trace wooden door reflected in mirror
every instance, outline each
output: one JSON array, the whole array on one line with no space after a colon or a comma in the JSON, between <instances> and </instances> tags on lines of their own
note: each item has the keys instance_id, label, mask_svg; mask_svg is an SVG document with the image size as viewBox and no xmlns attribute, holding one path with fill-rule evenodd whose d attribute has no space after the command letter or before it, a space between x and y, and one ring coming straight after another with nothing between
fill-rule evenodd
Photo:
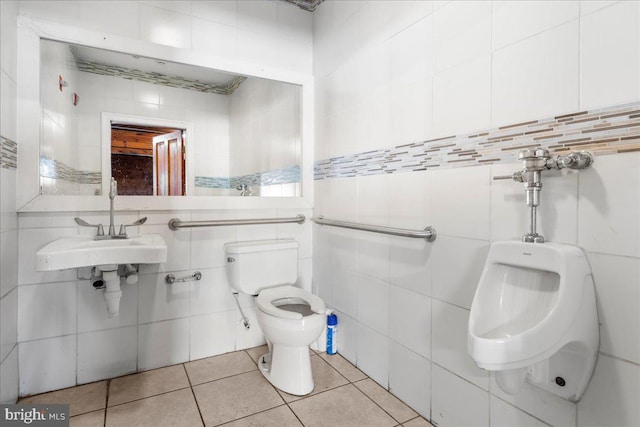
<instances>
[{"instance_id":1,"label":"wooden door reflected in mirror","mask_svg":"<svg viewBox=\"0 0 640 427\"><path fill-rule=\"evenodd\" d=\"M111 127L111 173L118 183L118 195L185 195L185 151L184 130L179 129L118 123L112 122Z\"/></svg>"}]
</instances>

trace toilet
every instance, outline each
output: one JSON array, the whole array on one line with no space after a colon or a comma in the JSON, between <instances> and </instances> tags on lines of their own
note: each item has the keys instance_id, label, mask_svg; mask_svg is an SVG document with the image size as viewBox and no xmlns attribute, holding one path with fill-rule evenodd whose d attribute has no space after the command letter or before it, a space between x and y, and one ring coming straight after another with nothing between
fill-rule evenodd
<instances>
[{"instance_id":1,"label":"toilet","mask_svg":"<svg viewBox=\"0 0 640 427\"><path fill-rule=\"evenodd\" d=\"M507 393L516 394L526 382L574 402L580 399L593 373L599 347L599 331L593 278L585 255L581 249L575 246L553 243L493 242L471 306L468 330L468 352L479 367L494 372L497 384Z\"/></svg>"},{"instance_id":2,"label":"toilet","mask_svg":"<svg viewBox=\"0 0 640 427\"><path fill-rule=\"evenodd\" d=\"M256 296L257 320L265 336L269 351L259 359L259 369L269 382L279 389L293 395L306 395L313 391L314 385L310 363L309 346L322 334L326 322L324 301L306 290L293 286L297 280L298 250L298 242L291 239L279 239L228 243L224 245L226 260L226 272L229 284L234 292Z\"/></svg>"}]
</instances>

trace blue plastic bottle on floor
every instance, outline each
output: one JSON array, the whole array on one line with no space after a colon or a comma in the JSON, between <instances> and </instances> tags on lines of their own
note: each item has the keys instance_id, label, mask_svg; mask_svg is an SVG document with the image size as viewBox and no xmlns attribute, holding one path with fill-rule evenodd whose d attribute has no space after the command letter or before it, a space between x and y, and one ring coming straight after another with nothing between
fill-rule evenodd
<instances>
[{"instance_id":1,"label":"blue plastic bottle on floor","mask_svg":"<svg viewBox=\"0 0 640 427\"><path fill-rule=\"evenodd\" d=\"M326 350L327 354L337 354L337 326L338 322L336 314L329 314L327 317L327 339Z\"/></svg>"}]
</instances>

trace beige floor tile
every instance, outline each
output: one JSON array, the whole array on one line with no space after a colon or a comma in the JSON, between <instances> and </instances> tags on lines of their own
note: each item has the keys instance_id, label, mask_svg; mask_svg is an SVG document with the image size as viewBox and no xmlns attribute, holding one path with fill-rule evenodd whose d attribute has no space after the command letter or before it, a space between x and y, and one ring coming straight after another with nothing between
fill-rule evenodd
<instances>
[{"instance_id":1,"label":"beige floor tile","mask_svg":"<svg viewBox=\"0 0 640 427\"><path fill-rule=\"evenodd\" d=\"M319 355L346 378L351 382L358 381L367 378L366 374L365 374L343 357L339 354L330 355L326 353L319 353Z\"/></svg>"},{"instance_id":2,"label":"beige floor tile","mask_svg":"<svg viewBox=\"0 0 640 427\"><path fill-rule=\"evenodd\" d=\"M199 384L235 375L257 369L256 365L244 351L239 351L199 360L187 363L185 365L186 370L192 385Z\"/></svg>"},{"instance_id":3,"label":"beige floor tile","mask_svg":"<svg viewBox=\"0 0 640 427\"><path fill-rule=\"evenodd\" d=\"M92 383L66 389L51 392L28 397L20 400L20 404L49 404L58 403L70 405L70 417L104 408L106 407L107 385L107 381L99 381L101 382Z\"/></svg>"},{"instance_id":4,"label":"beige floor tile","mask_svg":"<svg viewBox=\"0 0 640 427\"><path fill-rule=\"evenodd\" d=\"M348 381L320 357L314 355L311 358L311 365L314 382L314 389L308 396L314 395L318 393L344 385L348 383ZM307 396L298 396L289 394L279 390L278 391L286 402L291 402L305 397Z\"/></svg>"},{"instance_id":5,"label":"beige floor tile","mask_svg":"<svg viewBox=\"0 0 640 427\"><path fill-rule=\"evenodd\" d=\"M268 353L268 346L266 345L262 345L262 346L250 348L245 350L249 355L253 361L257 364L258 359L265 354Z\"/></svg>"},{"instance_id":6,"label":"beige floor tile","mask_svg":"<svg viewBox=\"0 0 640 427\"><path fill-rule=\"evenodd\" d=\"M370 379L367 379L353 384L357 387L400 423L410 420L418 416L417 413L374 381Z\"/></svg>"},{"instance_id":7,"label":"beige floor tile","mask_svg":"<svg viewBox=\"0 0 640 427\"><path fill-rule=\"evenodd\" d=\"M70 419L69 427L103 427L105 420L105 409L96 411L72 417Z\"/></svg>"},{"instance_id":8,"label":"beige floor tile","mask_svg":"<svg viewBox=\"0 0 640 427\"><path fill-rule=\"evenodd\" d=\"M178 426L182 427L203 426L194 397L190 389L183 389L111 407L107 408L106 427L122 427L126 426L147 427L161 427Z\"/></svg>"},{"instance_id":9,"label":"beige floor tile","mask_svg":"<svg viewBox=\"0 0 640 427\"><path fill-rule=\"evenodd\" d=\"M433 425L423 418L422 417L418 417L418 418L413 419L404 423L403 422L403 427L434 427Z\"/></svg>"},{"instance_id":10,"label":"beige floor tile","mask_svg":"<svg viewBox=\"0 0 640 427\"><path fill-rule=\"evenodd\" d=\"M193 389L206 426L212 426L242 418L283 404L283 400L258 370L194 386Z\"/></svg>"},{"instance_id":11,"label":"beige floor tile","mask_svg":"<svg viewBox=\"0 0 640 427\"><path fill-rule=\"evenodd\" d=\"M139 373L113 379L110 384L108 405L112 406L163 393L189 387L189 383L183 365L176 365Z\"/></svg>"},{"instance_id":12,"label":"beige floor tile","mask_svg":"<svg viewBox=\"0 0 640 427\"><path fill-rule=\"evenodd\" d=\"M396 426L397 422L374 403L353 385L350 384L290 403L290 407L306 427L310 427L332 425L344 427L351 427L360 426L375 427Z\"/></svg>"},{"instance_id":13,"label":"beige floor tile","mask_svg":"<svg viewBox=\"0 0 640 427\"><path fill-rule=\"evenodd\" d=\"M291 410L285 405L284 405L244 418L223 425L225 427L302 427L302 425Z\"/></svg>"}]
</instances>

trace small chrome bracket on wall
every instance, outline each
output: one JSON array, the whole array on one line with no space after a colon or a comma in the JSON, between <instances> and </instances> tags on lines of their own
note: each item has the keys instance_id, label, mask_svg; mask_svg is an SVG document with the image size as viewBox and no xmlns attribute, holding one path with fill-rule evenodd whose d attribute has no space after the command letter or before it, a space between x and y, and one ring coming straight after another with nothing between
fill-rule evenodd
<instances>
[{"instance_id":1,"label":"small chrome bracket on wall","mask_svg":"<svg viewBox=\"0 0 640 427\"><path fill-rule=\"evenodd\" d=\"M515 172L511 175L493 177L494 180L511 179L517 182L524 183L526 195L526 203L530 211L530 219L529 232L522 236L522 242L544 243L544 237L538 234L536 229L537 213L537 209L540 199L540 192L542 188L541 173L546 170L554 169L558 170L566 168L573 169L583 169L589 167L593 162L593 156L586 151L574 152L564 155L550 156L549 151L541 148L520 151L517 158L523 162L523 169Z\"/></svg>"},{"instance_id":2,"label":"small chrome bracket on wall","mask_svg":"<svg viewBox=\"0 0 640 427\"><path fill-rule=\"evenodd\" d=\"M190 276L188 276L180 278L176 278L175 275L171 274L167 274L165 277L165 283L168 285L178 282L182 282L195 281L201 280L202 276L202 272L196 271Z\"/></svg>"}]
</instances>

